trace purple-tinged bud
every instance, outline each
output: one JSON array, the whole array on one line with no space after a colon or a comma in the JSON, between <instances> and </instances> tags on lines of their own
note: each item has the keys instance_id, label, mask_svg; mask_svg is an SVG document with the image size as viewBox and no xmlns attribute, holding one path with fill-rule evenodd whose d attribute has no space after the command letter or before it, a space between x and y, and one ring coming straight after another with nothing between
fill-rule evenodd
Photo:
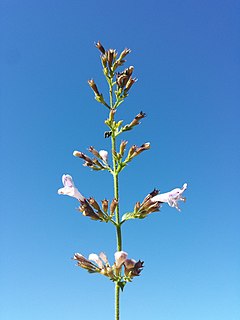
<instances>
[{"instance_id":1,"label":"purple-tinged bud","mask_svg":"<svg viewBox=\"0 0 240 320\"><path fill-rule=\"evenodd\" d=\"M101 43L100 42L99 40L95 45L97 49L98 48L102 54L105 54L105 50Z\"/></svg>"},{"instance_id":2,"label":"purple-tinged bud","mask_svg":"<svg viewBox=\"0 0 240 320\"><path fill-rule=\"evenodd\" d=\"M147 209L146 213L149 214L151 213L160 211L161 205L161 203L159 202L155 202L154 204L150 205Z\"/></svg>"},{"instance_id":3,"label":"purple-tinged bud","mask_svg":"<svg viewBox=\"0 0 240 320\"><path fill-rule=\"evenodd\" d=\"M150 149L150 143L144 143L144 144L137 148L135 152L137 154L133 155L135 156L146 150Z\"/></svg>"},{"instance_id":4,"label":"purple-tinged bud","mask_svg":"<svg viewBox=\"0 0 240 320\"><path fill-rule=\"evenodd\" d=\"M88 270L91 273L100 272L100 269L92 263L82 255L78 253L75 253L73 259L76 260L77 260L77 265L83 268Z\"/></svg>"},{"instance_id":5,"label":"purple-tinged bud","mask_svg":"<svg viewBox=\"0 0 240 320\"><path fill-rule=\"evenodd\" d=\"M139 210L141 205L140 202L138 202L135 204L134 211L135 213Z\"/></svg>"},{"instance_id":6,"label":"purple-tinged bud","mask_svg":"<svg viewBox=\"0 0 240 320\"><path fill-rule=\"evenodd\" d=\"M129 150L127 158L129 158L129 159L133 157L134 155L135 152L136 154L137 146L135 145L133 145Z\"/></svg>"},{"instance_id":7,"label":"purple-tinged bud","mask_svg":"<svg viewBox=\"0 0 240 320\"><path fill-rule=\"evenodd\" d=\"M130 49L126 48L121 52L121 53L118 60L120 60L124 59L126 55L127 55L132 51Z\"/></svg>"},{"instance_id":8,"label":"purple-tinged bud","mask_svg":"<svg viewBox=\"0 0 240 320\"><path fill-rule=\"evenodd\" d=\"M102 200L102 208L105 213L107 213L108 209L108 201L109 200L106 199Z\"/></svg>"},{"instance_id":9,"label":"purple-tinged bud","mask_svg":"<svg viewBox=\"0 0 240 320\"><path fill-rule=\"evenodd\" d=\"M110 208L110 213L113 215L117 206L118 202L119 201L115 198L114 198L111 203Z\"/></svg>"},{"instance_id":10,"label":"purple-tinged bud","mask_svg":"<svg viewBox=\"0 0 240 320\"><path fill-rule=\"evenodd\" d=\"M116 82L118 86L118 87L123 88L125 87L128 81L129 77L129 76L124 73L117 73L116 78Z\"/></svg>"},{"instance_id":11,"label":"purple-tinged bud","mask_svg":"<svg viewBox=\"0 0 240 320\"><path fill-rule=\"evenodd\" d=\"M131 274L132 278L134 276L139 276L143 268L143 266L144 262L139 260L135 265L133 270Z\"/></svg>"},{"instance_id":12,"label":"purple-tinged bud","mask_svg":"<svg viewBox=\"0 0 240 320\"><path fill-rule=\"evenodd\" d=\"M90 152L95 156L99 158L100 156L99 157L99 153L96 149L95 150L93 146L91 146L88 148L89 152Z\"/></svg>"},{"instance_id":13,"label":"purple-tinged bud","mask_svg":"<svg viewBox=\"0 0 240 320\"><path fill-rule=\"evenodd\" d=\"M146 114L141 111L133 120L129 125L129 127L133 127L140 124L140 120L144 118L146 115Z\"/></svg>"},{"instance_id":14,"label":"purple-tinged bud","mask_svg":"<svg viewBox=\"0 0 240 320\"><path fill-rule=\"evenodd\" d=\"M147 202L149 200L155 196L159 194L159 190L155 189L144 198L143 203Z\"/></svg>"},{"instance_id":15,"label":"purple-tinged bud","mask_svg":"<svg viewBox=\"0 0 240 320\"><path fill-rule=\"evenodd\" d=\"M100 210L100 207L97 202L93 197L90 197L88 200L91 206L96 210Z\"/></svg>"},{"instance_id":16,"label":"purple-tinged bud","mask_svg":"<svg viewBox=\"0 0 240 320\"><path fill-rule=\"evenodd\" d=\"M124 73L128 75L130 77L132 74L134 70L134 68L135 67L131 66L130 67L124 70Z\"/></svg>"},{"instance_id":17,"label":"purple-tinged bud","mask_svg":"<svg viewBox=\"0 0 240 320\"><path fill-rule=\"evenodd\" d=\"M116 50L112 49L109 49L106 53L107 55L108 65L110 69L112 66L113 61L116 59L116 54L117 56Z\"/></svg>"},{"instance_id":18,"label":"purple-tinged bud","mask_svg":"<svg viewBox=\"0 0 240 320\"><path fill-rule=\"evenodd\" d=\"M107 73L107 55L105 54L101 56L101 60L103 68L104 68L104 72Z\"/></svg>"},{"instance_id":19,"label":"purple-tinged bud","mask_svg":"<svg viewBox=\"0 0 240 320\"><path fill-rule=\"evenodd\" d=\"M78 151L74 151L73 154L74 156L82 159L86 161L87 162L83 165L88 166L92 166L94 164L93 160L81 152Z\"/></svg>"},{"instance_id":20,"label":"purple-tinged bud","mask_svg":"<svg viewBox=\"0 0 240 320\"><path fill-rule=\"evenodd\" d=\"M91 161L93 161L93 163L98 167L94 169L99 170L105 169L104 168L104 166L95 158Z\"/></svg>"},{"instance_id":21,"label":"purple-tinged bud","mask_svg":"<svg viewBox=\"0 0 240 320\"><path fill-rule=\"evenodd\" d=\"M135 82L138 80L135 78L130 77L127 83L126 82L126 87L124 91L124 94L127 94L130 89Z\"/></svg>"},{"instance_id":22,"label":"purple-tinged bud","mask_svg":"<svg viewBox=\"0 0 240 320\"><path fill-rule=\"evenodd\" d=\"M116 109L111 109L110 113L109 114L109 119L111 123L114 119L114 116L116 112Z\"/></svg>"},{"instance_id":23,"label":"purple-tinged bud","mask_svg":"<svg viewBox=\"0 0 240 320\"><path fill-rule=\"evenodd\" d=\"M93 220L101 220L99 216L97 215L89 204L86 199L83 201L79 201L81 202L81 206L79 207L79 211L81 211L84 216L88 216L89 217Z\"/></svg>"},{"instance_id":24,"label":"purple-tinged bud","mask_svg":"<svg viewBox=\"0 0 240 320\"><path fill-rule=\"evenodd\" d=\"M96 96L101 96L98 90L97 86L94 81L93 79L89 80L88 79L88 83L90 87L91 87L94 92Z\"/></svg>"},{"instance_id":25,"label":"purple-tinged bud","mask_svg":"<svg viewBox=\"0 0 240 320\"><path fill-rule=\"evenodd\" d=\"M144 262L140 261L140 259L137 263L135 260L131 259L127 259L124 264L125 268L124 273L126 277L132 278L136 276L139 276L141 271L142 271L143 265Z\"/></svg>"},{"instance_id":26,"label":"purple-tinged bud","mask_svg":"<svg viewBox=\"0 0 240 320\"><path fill-rule=\"evenodd\" d=\"M128 142L129 141L123 140L120 145L120 149L119 153L122 158L125 152L126 146Z\"/></svg>"}]
</instances>

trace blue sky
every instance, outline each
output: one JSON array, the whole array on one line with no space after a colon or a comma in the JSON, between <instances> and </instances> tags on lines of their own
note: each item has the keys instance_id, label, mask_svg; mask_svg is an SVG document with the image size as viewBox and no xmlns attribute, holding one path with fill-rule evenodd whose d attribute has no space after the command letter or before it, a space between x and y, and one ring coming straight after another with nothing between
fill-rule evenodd
<instances>
[{"instance_id":1,"label":"blue sky","mask_svg":"<svg viewBox=\"0 0 240 320\"><path fill-rule=\"evenodd\" d=\"M132 257L146 262L141 276L127 286L121 300L122 319L209 320L238 320L240 316L239 298L240 294L239 211L238 207L239 187L239 55L239 3L235 1L128 1L114 5L109 1L24 1L2 0L0 4L1 26L1 74L0 78L1 128L1 260L0 268L1 284L1 316L3 320L82 319L113 319L113 283L98 275L90 275L75 265L71 258L76 251L86 255L90 253L104 251L112 262L115 249L115 234L112 226L91 221L77 212L75 199L57 195L57 189L61 187L61 175L71 173L80 191L87 196L94 196L97 200L113 198L111 177L105 172L93 172L82 166L82 162L71 155L74 149L85 151L91 144L97 149L109 149L109 140L103 138L106 110L95 102L86 81L93 77L103 92L107 90L102 76L98 50L94 48L94 42L100 40L106 48L112 47L120 51L126 47L133 49L126 65L134 65L138 80L129 97L119 110L118 117L128 123L141 109L148 114L139 127L122 137L129 141L129 145L150 141L152 148L137 158L123 172L120 178L121 214L129 210L151 190L157 188L164 192L188 182L187 203L182 205L181 213L167 206L142 221L130 221L123 226L123 248Z\"/></svg>"}]
</instances>

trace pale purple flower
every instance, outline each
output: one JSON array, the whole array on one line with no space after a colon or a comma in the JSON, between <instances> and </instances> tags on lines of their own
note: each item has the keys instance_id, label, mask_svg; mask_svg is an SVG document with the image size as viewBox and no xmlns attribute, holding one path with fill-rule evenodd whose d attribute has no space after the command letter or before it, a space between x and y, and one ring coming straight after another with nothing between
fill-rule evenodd
<instances>
[{"instance_id":1,"label":"pale purple flower","mask_svg":"<svg viewBox=\"0 0 240 320\"><path fill-rule=\"evenodd\" d=\"M104 268L103 267L103 263L102 261L97 254L96 254L93 253L89 255L88 259L93 261L97 264L100 269Z\"/></svg>"},{"instance_id":2,"label":"pale purple flower","mask_svg":"<svg viewBox=\"0 0 240 320\"><path fill-rule=\"evenodd\" d=\"M126 252L122 251L117 251L117 253L116 251L114 255L115 257L115 264L116 268L120 268L127 258L128 254Z\"/></svg>"},{"instance_id":3,"label":"pale purple flower","mask_svg":"<svg viewBox=\"0 0 240 320\"><path fill-rule=\"evenodd\" d=\"M70 196L75 198L81 201L84 201L85 198L83 196L78 190L75 186L73 180L71 176L67 174L65 174L62 176L62 180L64 187L59 189L58 192L58 194L61 194Z\"/></svg>"},{"instance_id":4,"label":"pale purple flower","mask_svg":"<svg viewBox=\"0 0 240 320\"><path fill-rule=\"evenodd\" d=\"M106 254L103 252L102 251L99 255L99 256L105 264L109 264Z\"/></svg>"},{"instance_id":5,"label":"pale purple flower","mask_svg":"<svg viewBox=\"0 0 240 320\"><path fill-rule=\"evenodd\" d=\"M134 267L136 263L136 260L132 259L126 259L124 263L124 265L126 268L127 269L135 268Z\"/></svg>"},{"instance_id":6,"label":"pale purple flower","mask_svg":"<svg viewBox=\"0 0 240 320\"><path fill-rule=\"evenodd\" d=\"M174 207L179 211L181 211L178 205L178 201L186 201L186 198L182 196L183 192L187 189L187 183L185 183L182 188L176 188L172 190L169 192L157 195L152 198L151 199L152 202L155 202L168 203L170 207Z\"/></svg>"},{"instance_id":7,"label":"pale purple flower","mask_svg":"<svg viewBox=\"0 0 240 320\"><path fill-rule=\"evenodd\" d=\"M105 150L100 150L99 153L100 156L105 163L109 162L108 161L108 152Z\"/></svg>"}]
</instances>

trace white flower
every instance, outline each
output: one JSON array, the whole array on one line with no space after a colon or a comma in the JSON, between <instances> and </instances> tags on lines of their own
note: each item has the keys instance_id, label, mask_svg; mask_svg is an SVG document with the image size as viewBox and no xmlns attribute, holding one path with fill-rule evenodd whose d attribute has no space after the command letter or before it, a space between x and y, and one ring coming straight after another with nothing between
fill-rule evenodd
<instances>
[{"instance_id":1,"label":"white flower","mask_svg":"<svg viewBox=\"0 0 240 320\"><path fill-rule=\"evenodd\" d=\"M67 174L65 176L65 173L62 177L62 180L64 187L59 189L58 192L58 194L61 194L70 196L75 198L81 201L82 201L85 199L81 193L78 190L75 186L73 180L71 176Z\"/></svg>"},{"instance_id":2,"label":"white flower","mask_svg":"<svg viewBox=\"0 0 240 320\"><path fill-rule=\"evenodd\" d=\"M92 253L92 254L89 255L88 259L94 261L98 266L98 267L102 269L103 267L103 263L97 254Z\"/></svg>"},{"instance_id":3,"label":"white flower","mask_svg":"<svg viewBox=\"0 0 240 320\"><path fill-rule=\"evenodd\" d=\"M120 268L127 258L128 254L126 252L122 251L117 251L117 253L116 251L114 255L115 257L115 264L116 268Z\"/></svg>"},{"instance_id":4,"label":"white flower","mask_svg":"<svg viewBox=\"0 0 240 320\"><path fill-rule=\"evenodd\" d=\"M105 163L107 163L108 159L108 152L105 150L100 150L99 153L100 156Z\"/></svg>"},{"instance_id":5,"label":"white flower","mask_svg":"<svg viewBox=\"0 0 240 320\"><path fill-rule=\"evenodd\" d=\"M181 211L179 207L178 206L178 201L186 201L186 198L182 197L183 192L187 189L187 183L185 183L182 188L176 188L172 190L169 192L157 195L152 198L151 199L152 202L155 202L168 203L170 207L174 207L179 211Z\"/></svg>"}]
</instances>

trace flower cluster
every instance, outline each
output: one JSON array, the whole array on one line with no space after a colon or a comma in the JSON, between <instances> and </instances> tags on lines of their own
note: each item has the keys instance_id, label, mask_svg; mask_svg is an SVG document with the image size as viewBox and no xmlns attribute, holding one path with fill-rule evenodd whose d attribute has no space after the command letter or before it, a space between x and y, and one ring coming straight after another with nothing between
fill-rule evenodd
<instances>
[{"instance_id":1,"label":"flower cluster","mask_svg":"<svg viewBox=\"0 0 240 320\"><path fill-rule=\"evenodd\" d=\"M115 259L115 263L111 266L106 255L102 252L98 255L94 253L89 255L88 259L79 253L75 253L73 259L77 261L77 265L85 269L91 273L99 273L107 277L111 280L118 283L122 287L122 289L126 282L130 282L134 277L139 276L143 268L143 261L136 261L133 259L128 259L128 254L123 251L118 251L114 253ZM124 272L122 274L122 267L124 268Z\"/></svg>"},{"instance_id":2,"label":"flower cluster","mask_svg":"<svg viewBox=\"0 0 240 320\"><path fill-rule=\"evenodd\" d=\"M93 220L105 221L106 222L111 221L114 214L115 209L118 203L117 199L114 198L111 203L109 209L109 201L105 199L102 202L101 209L100 206L95 199L91 197L87 199L81 194L75 186L72 178L69 174L65 174L62 176L62 180L64 187L58 190L58 194L61 194L70 196L75 198L80 201L80 205L78 209L84 216L88 216L89 217ZM110 208L110 212L108 212L109 210Z\"/></svg>"},{"instance_id":3,"label":"flower cluster","mask_svg":"<svg viewBox=\"0 0 240 320\"><path fill-rule=\"evenodd\" d=\"M183 183L185 184L181 187L183 188L176 188L167 193L159 194L151 198L151 202L166 203L168 203L170 207L174 207L179 211L181 211L178 205L178 201L186 201L186 198L182 196L184 191L187 189L187 183Z\"/></svg>"},{"instance_id":4,"label":"flower cluster","mask_svg":"<svg viewBox=\"0 0 240 320\"><path fill-rule=\"evenodd\" d=\"M89 157L83 153L79 151L74 151L73 154L74 156L82 159L85 161L83 165L84 166L90 167L92 169L97 171L102 170L108 170L110 169L108 163L108 152L105 150L101 150L98 152L94 147L90 146L88 150L97 158L93 158L93 159Z\"/></svg>"},{"instance_id":5,"label":"flower cluster","mask_svg":"<svg viewBox=\"0 0 240 320\"><path fill-rule=\"evenodd\" d=\"M146 196L142 203L138 202L135 205L134 210L133 212L129 212L123 215L122 219L122 223L123 222L130 219L134 219L138 218L141 219L145 218L147 215L153 212L160 211L161 205L164 203L168 203L170 207L174 207L179 211L181 211L178 205L178 201L186 201L186 198L182 196L184 191L187 189L187 183L185 183L182 188L176 188L169 192L161 194L159 194L159 191L155 189L150 193Z\"/></svg>"}]
</instances>

